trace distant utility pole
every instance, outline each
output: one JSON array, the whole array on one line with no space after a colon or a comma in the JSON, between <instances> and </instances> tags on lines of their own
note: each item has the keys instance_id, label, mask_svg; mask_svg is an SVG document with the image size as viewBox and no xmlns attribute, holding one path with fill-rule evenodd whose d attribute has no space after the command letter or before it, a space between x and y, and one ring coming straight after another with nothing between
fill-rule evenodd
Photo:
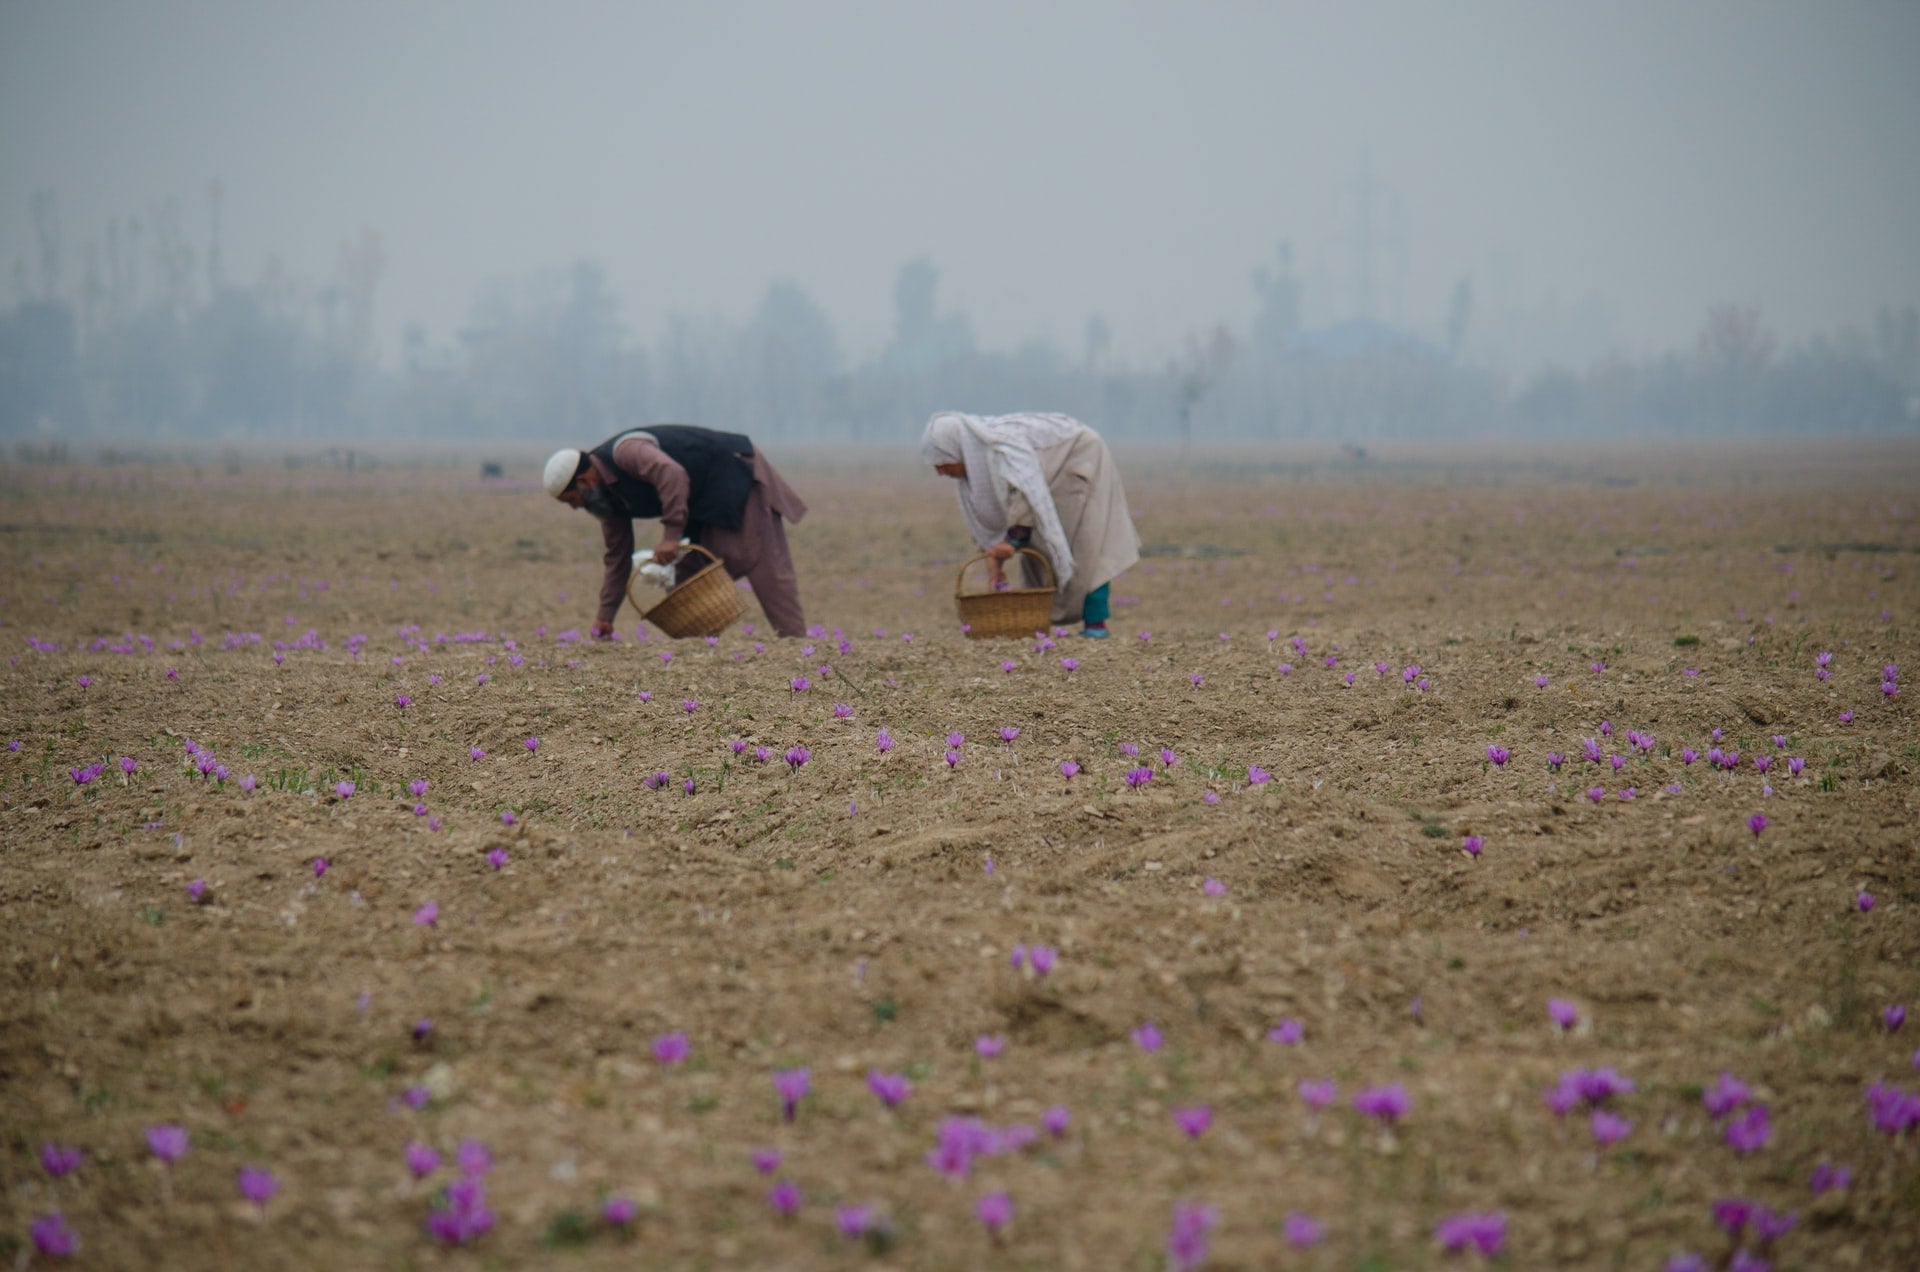
<instances>
[{"instance_id":1,"label":"distant utility pole","mask_svg":"<svg viewBox=\"0 0 1920 1272\"><path fill-rule=\"evenodd\" d=\"M1390 265L1392 291L1389 318L1396 323L1403 322L1402 304L1408 268L1407 233L1403 202L1398 193L1378 182L1371 171L1369 155L1363 151L1360 172L1350 187L1354 200L1353 244L1355 253L1355 315L1366 320L1378 317L1378 272L1376 256L1384 251ZM1376 205L1385 200L1385 229L1376 222Z\"/></svg>"},{"instance_id":2,"label":"distant utility pole","mask_svg":"<svg viewBox=\"0 0 1920 1272\"><path fill-rule=\"evenodd\" d=\"M208 185L210 232L207 259L208 292L210 298L217 297L222 287L221 234L221 215L224 191L222 182L215 178Z\"/></svg>"},{"instance_id":3,"label":"distant utility pole","mask_svg":"<svg viewBox=\"0 0 1920 1272\"><path fill-rule=\"evenodd\" d=\"M1358 317L1372 318L1374 310L1374 280L1373 257L1374 249L1373 205L1377 190L1371 173L1369 156L1363 151L1360 172L1352 188L1355 199L1354 241L1356 256L1356 288L1355 303Z\"/></svg>"}]
</instances>

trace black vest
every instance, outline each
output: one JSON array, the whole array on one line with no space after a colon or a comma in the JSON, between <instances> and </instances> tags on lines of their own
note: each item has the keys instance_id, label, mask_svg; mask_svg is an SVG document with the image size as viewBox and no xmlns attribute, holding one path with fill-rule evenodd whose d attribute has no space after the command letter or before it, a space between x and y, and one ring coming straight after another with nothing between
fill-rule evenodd
<instances>
[{"instance_id":1,"label":"black vest","mask_svg":"<svg viewBox=\"0 0 1920 1272\"><path fill-rule=\"evenodd\" d=\"M616 511L632 518L659 518L663 512L657 489L620 468L613 458L615 443L632 431L641 431L653 436L661 450L689 473L689 534L697 524L738 530L753 482L752 459L754 449L749 437L689 425L667 424L625 431L591 450L616 476L607 488Z\"/></svg>"}]
</instances>

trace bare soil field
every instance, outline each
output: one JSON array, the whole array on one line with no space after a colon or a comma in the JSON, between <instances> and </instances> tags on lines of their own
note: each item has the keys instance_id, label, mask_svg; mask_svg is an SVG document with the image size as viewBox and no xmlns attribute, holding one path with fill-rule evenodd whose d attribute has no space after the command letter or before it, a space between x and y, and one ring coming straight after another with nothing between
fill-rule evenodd
<instances>
[{"instance_id":1,"label":"bare soil field","mask_svg":"<svg viewBox=\"0 0 1920 1272\"><path fill-rule=\"evenodd\" d=\"M969 641L951 599L965 545L950 485L907 464L769 449L814 509L791 533L813 637L774 640L758 611L712 643L642 632L628 609L614 643L585 641L599 578L597 528L542 495L523 456L497 481L418 462L14 465L0 469L0 908L9 933L0 985L0 1259L38 1265L57 1212L83 1266L131 1268L1431 1268L1477 1263L1475 1232L1512 1268L1659 1268L1690 1250L1708 1267L1903 1269L1920 1266L1920 1155L1898 1093L1920 1098L1920 1038L1887 1009L1920 1006L1920 738L1909 680L1920 676L1920 444L1728 444L1636 453L1120 456L1147 554L1117 585L1113 640ZM1766 1208L1728 1236L1712 1207L1731 1198ZM278 1191L260 1206L236 1186L243 1167L269 1171ZM186 1153L164 1164L149 1129L184 1127ZM44 1145L80 1149L77 1170L49 1172ZM980 1202L1001 1193L1012 1218L989 1226Z\"/></svg>"}]
</instances>

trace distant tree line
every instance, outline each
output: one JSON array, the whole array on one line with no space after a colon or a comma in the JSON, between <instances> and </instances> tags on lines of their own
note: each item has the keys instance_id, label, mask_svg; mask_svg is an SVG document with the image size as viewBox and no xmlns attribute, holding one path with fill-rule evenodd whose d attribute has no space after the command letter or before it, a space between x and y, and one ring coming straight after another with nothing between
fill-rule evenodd
<instances>
[{"instance_id":1,"label":"distant tree line","mask_svg":"<svg viewBox=\"0 0 1920 1272\"><path fill-rule=\"evenodd\" d=\"M419 328L408 329L397 358L375 357L373 309L387 256L370 229L345 240L327 283L305 283L271 261L253 283L233 284L221 272L217 185L209 190L212 234L196 254L171 203L109 227L103 241L87 244L80 278L69 282L50 196L34 200L38 266L15 265L15 303L0 315L0 437L27 440L592 438L649 419L703 422L783 439L911 441L932 410L1060 410L1088 419L1114 438L1209 442L1732 434L1882 433L1920 431L1920 312L1883 310L1870 325L1781 350L1756 309L1728 305L1708 313L1694 347L1643 360L1618 359L1511 380L1459 358L1473 308L1469 283L1454 289L1442 346L1364 319L1320 331L1301 330L1299 282L1287 249L1250 275L1258 310L1245 337L1217 325L1160 365L1121 365L1112 356L1108 325L1092 317L1078 351L1037 339L1009 351L980 348L964 315L939 309L937 271L927 259L907 262L896 276L892 337L874 358L850 365L829 318L799 284L777 280L745 319L675 315L650 347L629 340L605 272L592 261L484 286L454 344L433 346Z\"/></svg>"}]
</instances>

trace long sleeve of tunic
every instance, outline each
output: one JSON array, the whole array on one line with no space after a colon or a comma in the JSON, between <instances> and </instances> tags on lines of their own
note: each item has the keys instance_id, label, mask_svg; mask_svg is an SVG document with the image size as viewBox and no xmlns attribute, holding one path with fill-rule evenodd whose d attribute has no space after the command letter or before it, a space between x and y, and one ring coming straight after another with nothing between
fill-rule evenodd
<instances>
[{"instance_id":1,"label":"long sleeve of tunic","mask_svg":"<svg viewBox=\"0 0 1920 1272\"><path fill-rule=\"evenodd\" d=\"M655 487L661 503L661 542L677 543L687 527L690 482L686 470L646 437L634 436L620 441L613 450L615 464L626 474ZM612 622L626 594L635 542L631 519L614 518L601 521L605 550L603 579L597 616L600 621ZM595 467L601 467L601 461L594 459Z\"/></svg>"}]
</instances>

